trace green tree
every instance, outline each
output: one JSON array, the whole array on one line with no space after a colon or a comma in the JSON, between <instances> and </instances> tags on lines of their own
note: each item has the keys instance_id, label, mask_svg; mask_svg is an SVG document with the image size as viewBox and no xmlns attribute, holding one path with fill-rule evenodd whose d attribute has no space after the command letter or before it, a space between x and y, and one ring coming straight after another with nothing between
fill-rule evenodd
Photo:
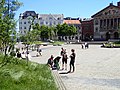
<instances>
[{"instance_id":1,"label":"green tree","mask_svg":"<svg viewBox=\"0 0 120 90\"><path fill-rule=\"evenodd\" d=\"M67 34L68 36L75 35L77 32L77 30L75 26L72 25L68 27Z\"/></svg>"},{"instance_id":2,"label":"green tree","mask_svg":"<svg viewBox=\"0 0 120 90\"><path fill-rule=\"evenodd\" d=\"M60 27L62 27L59 23L56 27L57 31L56 29L57 33L57 35L60 36L62 36L62 28Z\"/></svg>"},{"instance_id":3,"label":"green tree","mask_svg":"<svg viewBox=\"0 0 120 90\"><path fill-rule=\"evenodd\" d=\"M33 27L32 33L34 40L35 41L39 41L40 39L41 31L40 26L37 22Z\"/></svg>"},{"instance_id":4,"label":"green tree","mask_svg":"<svg viewBox=\"0 0 120 90\"><path fill-rule=\"evenodd\" d=\"M55 29L56 31L55 27L51 26L50 28L49 26L49 34L48 32L49 36L49 39L54 39L55 35Z\"/></svg>"},{"instance_id":5,"label":"green tree","mask_svg":"<svg viewBox=\"0 0 120 90\"><path fill-rule=\"evenodd\" d=\"M16 26L16 20L14 19L15 13L16 10L17 12L18 8L23 4L21 3L16 0L2 0L2 2L0 4L0 22L1 20L0 25L0 38L1 38L0 42L1 44L1 48L5 49L4 50L5 55L7 55L8 46L10 49L12 44L13 45L15 44L13 43L15 39L16 31L15 32Z\"/></svg>"},{"instance_id":6,"label":"green tree","mask_svg":"<svg viewBox=\"0 0 120 90\"><path fill-rule=\"evenodd\" d=\"M49 29L48 26L42 25L41 27L40 25L41 35L41 39L44 40L48 39L50 35Z\"/></svg>"},{"instance_id":7,"label":"green tree","mask_svg":"<svg viewBox=\"0 0 120 90\"><path fill-rule=\"evenodd\" d=\"M70 26L65 23L61 25L59 23L56 27L58 34L57 32L58 36L66 36L75 35L77 31L75 27L72 25L70 25Z\"/></svg>"}]
</instances>

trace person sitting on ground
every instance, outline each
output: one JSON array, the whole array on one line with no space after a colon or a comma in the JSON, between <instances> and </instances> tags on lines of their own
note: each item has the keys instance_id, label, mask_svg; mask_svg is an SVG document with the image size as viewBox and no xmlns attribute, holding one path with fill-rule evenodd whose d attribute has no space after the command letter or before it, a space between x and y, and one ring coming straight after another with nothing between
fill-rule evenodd
<instances>
[{"instance_id":1,"label":"person sitting on ground","mask_svg":"<svg viewBox=\"0 0 120 90\"><path fill-rule=\"evenodd\" d=\"M17 54L17 58L21 58L21 54L18 50Z\"/></svg>"},{"instance_id":2,"label":"person sitting on ground","mask_svg":"<svg viewBox=\"0 0 120 90\"><path fill-rule=\"evenodd\" d=\"M27 54L23 53L21 54L21 58L25 60L26 59L26 55Z\"/></svg>"},{"instance_id":3,"label":"person sitting on ground","mask_svg":"<svg viewBox=\"0 0 120 90\"><path fill-rule=\"evenodd\" d=\"M53 68L53 58L54 58L52 54L51 56L48 60L47 65L51 68Z\"/></svg>"}]
</instances>

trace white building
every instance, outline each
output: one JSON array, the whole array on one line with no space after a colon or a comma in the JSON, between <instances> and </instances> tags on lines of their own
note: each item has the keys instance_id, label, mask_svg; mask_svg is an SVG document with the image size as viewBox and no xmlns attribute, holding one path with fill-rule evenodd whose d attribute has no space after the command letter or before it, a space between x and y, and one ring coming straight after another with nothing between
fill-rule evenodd
<instances>
[{"instance_id":1,"label":"white building","mask_svg":"<svg viewBox=\"0 0 120 90\"><path fill-rule=\"evenodd\" d=\"M19 30L20 34L24 35L25 34L29 31L30 31L31 27L30 27L33 19L35 21L32 23L36 24L37 23L41 25L42 26L43 25L52 26L56 26L58 24L62 24L64 19L64 15L62 14L36 14L36 12L34 11L27 11L25 12L21 14L20 13L19 20Z\"/></svg>"}]
</instances>

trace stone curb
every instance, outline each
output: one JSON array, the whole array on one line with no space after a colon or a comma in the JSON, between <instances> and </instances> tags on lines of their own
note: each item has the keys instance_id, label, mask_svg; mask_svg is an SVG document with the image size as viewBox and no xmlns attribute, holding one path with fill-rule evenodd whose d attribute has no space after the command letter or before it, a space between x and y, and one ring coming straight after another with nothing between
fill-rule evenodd
<instances>
[{"instance_id":1,"label":"stone curb","mask_svg":"<svg viewBox=\"0 0 120 90\"><path fill-rule=\"evenodd\" d=\"M55 82L58 88L58 90L67 90L59 74L57 70L53 70L52 73L55 80Z\"/></svg>"}]
</instances>

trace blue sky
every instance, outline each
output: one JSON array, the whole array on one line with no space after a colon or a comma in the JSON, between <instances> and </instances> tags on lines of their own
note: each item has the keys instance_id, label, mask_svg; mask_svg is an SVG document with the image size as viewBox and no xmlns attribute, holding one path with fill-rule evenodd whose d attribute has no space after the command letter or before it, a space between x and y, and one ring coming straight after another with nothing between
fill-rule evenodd
<instances>
[{"instance_id":1,"label":"blue sky","mask_svg":"<svg viewBox=\"0 0 120 90\"><path fill-rule=\"evenodd\" d=\"M23 3L23 5L16 13L16 14L15 18L17 19L19 18L19 14L25 12L25 11L29 11L31 10L37 12L35 13L48 14L64 14L64 17L75 17L86 18L90 18L92 15L101 10L107 6L113 1L111 0L18 0ZM117 2L120 0L114 0L113 3L115 5L117 5Z\"/></svg>"}]
</instances>

